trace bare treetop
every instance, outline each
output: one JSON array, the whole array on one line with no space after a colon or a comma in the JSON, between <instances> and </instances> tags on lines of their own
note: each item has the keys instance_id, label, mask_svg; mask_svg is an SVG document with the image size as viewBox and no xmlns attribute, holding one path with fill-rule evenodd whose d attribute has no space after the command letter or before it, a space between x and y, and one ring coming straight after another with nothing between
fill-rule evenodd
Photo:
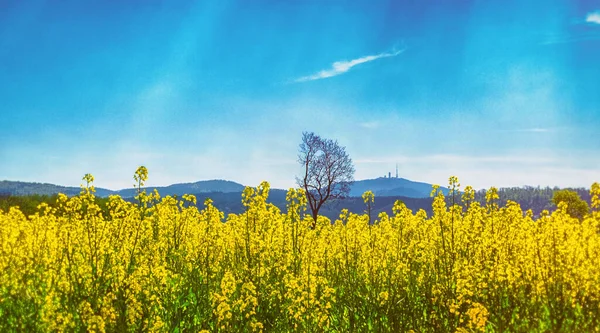
<instances>
[{"instance_id":1,"label":"bare treetop","mask_svg":"<svg viewBox=\"0 0 600 333\"><path fill-rule=\"evenodd\" d=\"M351 159L347 153L344 147L339 145L337 141L328 139L324 139L312 132L304 132L302 138L302 142L299 147L298 162L304 167L304 174L296 179L299 186L305 189L309 205L312 211L312 215L315 222L319 211L325 202L331 199L338 199L347 196L350 190L351 185L354 180L354 174L355 170Z\"/></svg>"}]
</instances>

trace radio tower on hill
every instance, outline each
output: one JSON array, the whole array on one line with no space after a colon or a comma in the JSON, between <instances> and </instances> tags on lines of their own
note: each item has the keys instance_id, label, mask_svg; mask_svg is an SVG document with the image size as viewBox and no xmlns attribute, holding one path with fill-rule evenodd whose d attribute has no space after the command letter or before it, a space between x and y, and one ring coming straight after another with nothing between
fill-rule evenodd
<instances>
[{"instance_id":1,"label":"radio tower on hill","mask_svg":"<svg viewBox=\"0 0 600 333\"><path fill-rule=\"evenodd\" d=\"M398 178L398 165L396 162L396 178Z\"/></svg>"}]
</instances>

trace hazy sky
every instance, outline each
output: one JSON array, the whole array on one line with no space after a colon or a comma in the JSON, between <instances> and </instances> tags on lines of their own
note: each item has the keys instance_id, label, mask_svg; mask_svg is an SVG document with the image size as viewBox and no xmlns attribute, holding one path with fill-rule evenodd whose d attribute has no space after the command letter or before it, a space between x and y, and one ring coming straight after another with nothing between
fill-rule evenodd
<instances>
[{"instance_id":1,"label":"hazy sky","mask_svg":"<svg viewBox=\"0 0 600 333\"><path fill-rule=\"evenodd\" d=\"M264 179L280 189L292 186L299 167L296 162L302 131L312 131L343 144L356 164L356 179L375 178L394 170L398 162L400 177L445 185L450 174L475 187L532 185L585 186L600 180L600 1L503 0L495 1L356 1L147 1L31 1L0 0L0 179L46 182L77 186L86 172L96 176L96 186L115 189L130 186L136 166L147 165L150 175L149 186L209 179L227 179L254 186Z\"/></svg>"}]
</instances>

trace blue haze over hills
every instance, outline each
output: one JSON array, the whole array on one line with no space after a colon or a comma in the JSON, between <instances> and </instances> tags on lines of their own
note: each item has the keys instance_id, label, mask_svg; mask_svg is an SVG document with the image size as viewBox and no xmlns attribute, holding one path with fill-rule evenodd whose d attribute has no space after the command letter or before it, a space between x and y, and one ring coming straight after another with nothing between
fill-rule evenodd
<instances>
[{"instance_id":1,"label":"blue haze over hills","mask_svg":"<svg viewBox=\"0 0 600 333\"><path fill-rule=\"evenodd\" d=\"M416 182L401 178L382 178L356 181L352 186L349 196L354 197L360 197L365 191L372 190L377 197L397 196L401 196L409 198L428 198L432 188L431 184ZM146 187L146 192L152 192L155 188L161 196L174 195L180 196L184 194L217 193L240 193L244 190L245 186L235 182L224 180L208 180L191 183L186 183L174 184L163 187ZM5 181L0 181L0 194L9 195L30 195L34 194L45 195L50 195L58 193L63 193L69 195L76 195L80 192L80 188L76 187L68 187L51 184ZM129 198L135 196L137 190L132 188L117 190L110 190L103 188L96 188L96 195L102 197L106 197L110 195L117 194L125 198ZM277 189L272 189L272 191L278 191L285 192L285 190Z\"/></svg>"}]
</instances>

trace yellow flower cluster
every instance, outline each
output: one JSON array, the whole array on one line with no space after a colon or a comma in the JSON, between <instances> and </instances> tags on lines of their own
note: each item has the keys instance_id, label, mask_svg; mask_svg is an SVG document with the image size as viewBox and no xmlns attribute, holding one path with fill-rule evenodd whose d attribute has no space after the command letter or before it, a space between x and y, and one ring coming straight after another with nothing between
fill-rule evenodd
<instances>
[{"instance_id":1,"label":"yellow flower cluster","mask_svg":"<svg viewBox=\"0 0 600 333\"><path fill-rule=\"evenodd\" d=\"M208 199L200 211L192 194L177 198L142 191L148 171L141 167L134 175L138 194L133 202L112 195L104 212L94 201L93 176L85 175L81 195L70 198L60 195L55 209L43 203L34 216L24 216L16 206L0 215L0 331L52 331L259 332L389 331L394 332L555 331L599 331L600 319L600 184L591 186L592 212L581 221L568 216L564 203L552 214L546 213L537 219L513 202L499 208L497 190L488 191L485 206L475 201L471 186L461 191L457 177L451 177L448 195L434 187L433 216L421 211L414 213L399 201L393 207L393 215L370 216L374 193L364 193L365 214L359 215L343 210L336 222L320 216L315 226L306 212L306 194L300 189L289 189L286 213L268 202L269 183L243 191L244 213L226 216Z\"/></svg>"}]
</instances>

